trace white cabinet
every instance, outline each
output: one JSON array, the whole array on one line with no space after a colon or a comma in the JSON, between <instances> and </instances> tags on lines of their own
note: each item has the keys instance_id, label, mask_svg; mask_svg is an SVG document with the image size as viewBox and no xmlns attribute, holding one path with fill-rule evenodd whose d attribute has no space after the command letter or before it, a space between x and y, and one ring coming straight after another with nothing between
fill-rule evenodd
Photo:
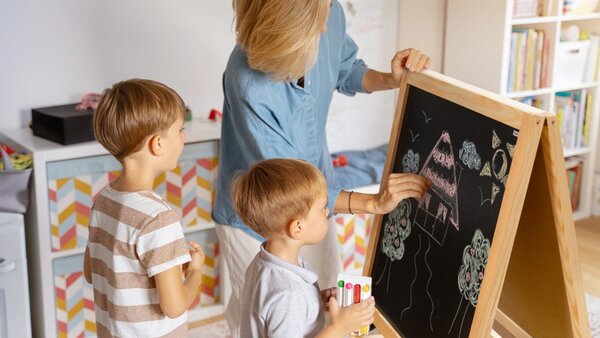
<instances>
[{"instance_id":1,"label":"white cabinet","mask_svg":"<svg viewBox=\"0 0 600 338\"><path fill-rule=\"evenodd\" d=\"M95 336L94 304L92 286L86 283L82 273L83 256L88 236L88 218L93 199L100 190L120 173L121 166L97 141L65 146L33 136L29 129L2 130L9 144L32 154L34 164L31 201L27 217L27 232L29 267L32 283L31 288L33 333L35 337L60 337ZM210 215L215 193L214 184L217 173L220 131L220 125L209 121L195 120L186 124L186 143L177 168L156 178L154 190L166 200L179 212L186 237L198 241L206 253L205 269L199 295L189 309L190 323L225 313L221 289L225 287L221 279L223 264L219 264L218 243Z\"/></svg>"},{"instance_id":2,"label":"white cabinet","mask_svg":"<svg viewBox=\"0 0 600 338\"><path fill-rule=\"evenodd\" d=\"M31 337L30 311L25 241L24 222L22 214L0 213L0 338L20 337L25 338Z\"/></svg>"},{"instance_id":3,"label":"white cabinet","mask_svg":"<svg viewBox=\"0 0 600 338\"><path fill-rule=\"evenodd\" d=\"M583 53L582 48L571 48L559 40L561 30L575 24L582 30L600 35L600 13L596 12L582 15L563 14L563 0L538 0L545 5L542 11L543 16L524 18L513 18L514 0L483 1L477 0L448 0L447 6L444 60L444 73L466 82L517 100L532 98L541 103L541 109L554 113L561 113L565 95L591 96L587 143L567 139L563 134L563 144L569 146L563 150L566 157L578 156L582 161L580 190L578 196L578 206L574 212L574 219L589 217L591 212L592 185L599 125L599 106L600 96L598 78L572 76L575 70L584 67L580 63L583 58L577 55ZM541 32L546 40L548 49L545 53L546 74L543 80L535 85L535 73L543 71L525 67L521 71L515 72L515 53L510 52L517 44L512 36L514 31ZM515 85L514 73L521 74L525 77L533 78L529 85ZM592 69L597 66L597 60L594 60ZM568 125L563 115L563 124ZM522 41L521 47L528 42ZM537 57L534 51L532 58Z\"/></svg>"}]
</instances>

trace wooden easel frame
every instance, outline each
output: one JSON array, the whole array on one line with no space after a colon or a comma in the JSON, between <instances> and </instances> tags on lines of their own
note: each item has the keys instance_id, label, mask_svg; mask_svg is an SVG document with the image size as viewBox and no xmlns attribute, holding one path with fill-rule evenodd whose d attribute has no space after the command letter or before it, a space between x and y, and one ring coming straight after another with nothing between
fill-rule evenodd
<instances>
[{"instance_id":1,"label":"wooden easel frame","mask_svg":"<svg viewBox=\"0 0 600 338\"><path fill-rule=\"evenodd\" d=\"M538 311L534 301L523 307L519 300L509 301L510 295L525 294L526 290L519 285L534 286L526 283L520 271L507 275L510 260L516 257L512 249L523 212L526 219L535 212L540 212L552 219L541 231L558 240L557 251L560 247L560 258L548 261L546 265L562 266L562 278L554 284L566 286L567 312L569 331L575 337L590 336L587 320L572 219L565 174L559 172L559 168L564 168L564 160L562 156L562 147L555 120L542 111L433 72L426 71L422 73L407 73L402 80L383 176L384 181L389 175L393 167L407 100L411 86L416 87L519 130L519 135L495 230L477 306L474 315L469 337L489 337L497 312L502 293L503 304L507 304L507 313L499 312L499 317L506 323L518 323L512 328L504 327L513 334L520 337L521 327L531 329L533 325L526 325L536 319L524 320L510 317L519 314L514 310L519 308ZM528 191L532 189L530 184L531 173L547 177L549 184L539 187L552 202L540 210L523 210ZM374 254L377 249L383 215L377 215L374 221L366 256L363 274L369 276L373 268ZM385 337L400 337L381 311L376 309L375 324ZM542 168L534 168L535 158L543 150ZM503 292L505 277L511 285ZM563 311L547 311L549 316L559 313ZM540 312L531 312L529 317L534 317ZM521 237L519 243L528 239ZM549 258L543 255L538 260ZM550 226L556 224L556 231ZM523 256L529 253L520 252ZM540 278L546 274L540 273ZM508 305L517 303L512 307Z\"/></svg>"}]
</instances>

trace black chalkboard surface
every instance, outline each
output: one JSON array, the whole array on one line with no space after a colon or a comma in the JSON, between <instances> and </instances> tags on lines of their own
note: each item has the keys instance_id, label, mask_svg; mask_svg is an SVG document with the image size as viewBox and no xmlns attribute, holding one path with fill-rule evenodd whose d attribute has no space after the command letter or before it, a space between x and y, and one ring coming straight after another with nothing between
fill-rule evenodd
<instances>
[{"instance_id":1,"label":"black chalkboard surface","mask_svg":"<svg viewBox=\"0 0 600 338\"><path fill-rule=\"evenodd\" d=\"M487 261L518 136L518 130L464 107L413 86L408 86L408 93L396 151L391 168L393 173L416 173L430 178L434 183L421 201L410 199L401 202L395 210L383 217L372 266L373 292L378 308L395 330L404 337L468 337Z\"/></svg>"}]
</instances>

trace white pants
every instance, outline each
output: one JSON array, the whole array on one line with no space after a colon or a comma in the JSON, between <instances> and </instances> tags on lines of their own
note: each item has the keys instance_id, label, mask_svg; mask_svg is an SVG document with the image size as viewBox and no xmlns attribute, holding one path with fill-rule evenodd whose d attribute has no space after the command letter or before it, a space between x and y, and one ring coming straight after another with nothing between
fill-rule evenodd
<instances>
[{"instance_id":1,"label":"white pants","mask_svg":"<svg viewBox=\"0 0 600 338\"><path fill-rule=\"evenodd\" d=\"M226 264L226 270L224 278L228 278L231 289L229 300L224 299L227 305L225 316L234 338L240 337L239 327L240 319L240 309L239 298L245 282L245 273L248 266L260 250L260 242L239 229L233 227L216 224L215 226L221 249L221 262ZM337 238L337 224L331 218L328 231L325 238L318 244L303 247L299 253L313 266L319 277L318 283L321 290L336 286L337 275L341 270L342 265ZM223 295L228 294L223 291Z\"/></svg>"}]
</instances>

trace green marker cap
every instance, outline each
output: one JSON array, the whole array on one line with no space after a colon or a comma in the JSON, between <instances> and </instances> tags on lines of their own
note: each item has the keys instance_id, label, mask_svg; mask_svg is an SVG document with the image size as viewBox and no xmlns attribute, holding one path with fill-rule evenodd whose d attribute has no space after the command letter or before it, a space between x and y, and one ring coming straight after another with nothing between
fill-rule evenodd
<instances>
[{"instance_id":1,"label":"green marker cap","mask_svg":"<svg viewBox=\"0 0 600 338\"><path fill-rule=\"evenodd\" d=\"M343 288L345 284L343 280L339 280L341 281L338 281L338 287L342 287Z\"/></svg>"}]
</instances>

